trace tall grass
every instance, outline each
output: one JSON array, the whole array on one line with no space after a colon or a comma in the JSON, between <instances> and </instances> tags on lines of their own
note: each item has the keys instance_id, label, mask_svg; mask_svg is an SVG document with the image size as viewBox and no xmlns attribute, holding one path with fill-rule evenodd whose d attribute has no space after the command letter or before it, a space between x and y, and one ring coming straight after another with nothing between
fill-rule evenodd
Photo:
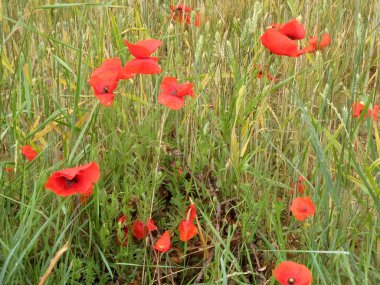
<instances>
[{"instance_id":1,"label":"tall grass","mask_svg":"<svg viewBox=\"0 0 380 285\"><path fill-rule=\"evenodd\" d=\"M379 122L363 117L352 119L351 104L363 98L379 104L380 87L379 2L366 0L282 1L277 0L249 1L183 1L202 12L202 26L196 29L168 21L170 10L168 1L92 1L87 2L23 1L1 1L0 86L1 158L0 177L0 284L37 284L59 249L68 241L69 249L60 258L46 284L273 284L272 271L278 262L287 259L302 263L312 270L314 284L379 284L380 145ZM124 63L130 56L123 42L124 37L132 42L147 38L157 38L164 42L157 53L163 74L137 77L119 84L115 105L107 109L99 105L87 82L92 71L106 58L120 57ZM320 52L295 59L275 56L262 47L259 37L270 23L287 21L300 15L310 37L328 31L333 39L331 46ZM102 175L89 202L84 208L76 198L60 198L43 188L47 178L53 171L90 161L99 161ZM124 213L129 219L153 217L161 232L169 228L173 233L171 253L160 256L152 252L149 242L136 242L130 235L126 248L116 243L117 219ZM160 82L166 75L195 83L196 97L187 101L183 110L174 112L157 103ZM317 215L301 224L289 213L291 185L300 174L307 178L307 192L316 204ZM201 234L185 246L178 239L177 227L191 198L197 204ZM28 143L39 150L39 157L29 164L21 157L19 148ZM280 79L276 82L256 78L258 63ZM16 168L14 173L6 173L3 167ZM185 169L181 176L178 167Z\"/></svg>"}]
</instances>

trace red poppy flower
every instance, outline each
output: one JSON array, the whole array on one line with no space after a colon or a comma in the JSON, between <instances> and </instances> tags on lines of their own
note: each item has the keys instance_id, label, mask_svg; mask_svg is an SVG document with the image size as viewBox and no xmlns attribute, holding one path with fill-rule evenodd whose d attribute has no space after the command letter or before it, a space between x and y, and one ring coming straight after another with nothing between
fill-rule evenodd
<instances>
[{"instance_id":1,"label":"red poppy flower","mask_svg":"<svg viewBox=\"0 0 380 285\"><path fill-rule=\"evenodd\" d=\"M184 104L184 97L189 96L194 97L193 85L194 84L190 83L177 84L177 79L173 77L167 77L162 80L161 86L161 92L158 98L158 102L174 110L178 110L182 108Z\"/></svg>"},{"instance_id":2,"label":"red poppy flower","mask_svg":"<svg viewBox=\"0 0 380 285\"><path fill-rule=\"evenodd\" d=\"M78 167L70 168L55 172L51 175L45 185L45 188L55 193L60 196L69 196L75 194L80 194L91 195L94 183L98 181L100 177L100 171L99 167L96 162L94 162Z\"/></svg>"},{"instance_id":3,"label":"red poppy flower","mask_svg":"<svg viewBox=\"0 0 380 285\"><path fill-rule=\"evenodd\" d=\"M273 272L275 279L283 285L307 285L311 284L312 280L312 275L310 271L306 266L290 261L281 262Z\"/></svg>"},{"instance_id":4,"label":"red poppy flower","mask_svg":"<svg viewBox=\"0 0 380 285\"><path fill-rule=\"evenodd\" d=\"M303 176L299 176L298 181L294 183L292 183L292 188L293 190L289 193L294 194L296 192L300 192L302 194L304 193L306 189L306 185L304 184L305 178Z\"/></svg>"},{"instance_id":5,"label":"red poppy flower","mask_svg":"<svg viewBox=\"0 0 380 285\"><path fill-rule=\"evenodd\" d=\"M315 207L310 197L306 196L307 197L300 197L293 199L290 209L294 216L297 220L302 221L306 219L306 217L310 217L314 215L316 211Z\"/></svg>"},{"instance_id":6,"label":"red poppy flower","mask_svg":"<svg viewBox=\"0 0 380 285\"><path fill-rule=\"evenodd\" d=\"M117 233L117 243L120 245L125 246L127 245L127 241L128 229L125 215L122 215L117 221L119 224L120 222L120 228L122 229L123 235L122 240L119 239L119 235Z\"/></svg>"},{"instance_id":7,"label":"red poppy flower","mask_svg":"<svg viewBox=\"0 0 380 285\"><path fill-rule=\"evenodd\" d=\"M353 117L356 118L360 116L362 112L365 108L365 105L360 102L355 102L357 103L354 103L352 107ZM366 116L365 114L364 117Z\"/></svg>"},{"instance_id":8,"label":"red poppy flower","mask_svg":"<svg viewBox=\"0 0 380 285\"><path fill-rule=\"evenodd\" d=\"M192 222L196 219L197 216L195 204L191 203L193 204L190 204L185 213L186 213L186 219Z\"/></svg>"},{"instance_id":9,"label":"red poppy flower","mask_svg":"<svg viewBox=\"0 0 380 285\"><path fill-rule=\"evenodd\" d=\"M94 90L95 95L102 105L107 106L112 105L115 95L113 93L117 86L119 80L131 78L134 74L124 71L121 64L120 60L116 58L112 58L103 62L102 65L93 72L90 78L89 83Z\"/></svg>"},{"instance_id":10,"label":"red poppy flower","mask_svg":"<svg viewBox=\"0 0 380 285\"><path fill-rule=\"evenodd\" d=\"M128 73L145 74L156 74L162 71L160 67L157 62L158 62L158 58L152 57L151 58L151 54L163 43L161 41L155 39L143 40L133 44L125 40L124 41L130 52L135 58L125 64L124 69L125 73L130 74Z\"/></svg>"},{"instance_id":11,"label":"red poppy flower","mask_svg":"<svg viewBox=\"0 0 380 285\"><path fill-rule=\"evenodd\" d=\"M297 19L293 19L289 21L289 22L281 24L272 24L272 27L279 32L289 38L293 40L297 40L304 39L306 35L305 27L296 20Z\"/></svg>"},{"instance_id":12,"label":"red poppy flower","mask_svg":"<svg viewBox=\"0 0 380 285\"><path fill-rule=\"evenodd\" d=\"M377 121L378 117L379 110L379 106L378 105L374 105L373 108L374 109L369 109L368 111L368 115L372 118Z\"/></svg>"},{"instance_id":13,"label":"red poppy flower","mask_svg":"<svg viewBox=\"0 0 380 285\"><path fill-rule=\"evenodd\" d=\"M132 225L132 235L139 240L143 239L144 238L151 232L157 229L152 219L148 219L146 226L141 220L136 220Z\"/></svg>"},{"instance_id":14,"label":"red poppy flower","mask_svg":"<svg viewBox=\"0 0 380 285\"><path fill-rule=\"evenodd\" d=\"M292 57L297 57L304 53L304 51L299 50L297 44L292 40L275 29L271 28L272 29L267 29L264 33L260 38L263 45L273 53L279 55L287 56Z\"/></svg>"},{"instance_id":15,"label":"red poppy flower","mask_svg":"<svg viewBox=\"0 0 380 285\"><path fill-rule=\"evenodd\" d=\"M171 244L170 235L169 231L165 231L162 235L156 242L153 247L155 249L158 251L163 252L163 253L169 251L171 248Z\"/></svg>"},{"instance_id":16,"label":"red poppy flower","mask_svg":"<svg viewBox=\"0 0 380 285\"><path fill-rule=\"evenodd\" d=\"M183 219L178 228L178 229L180 236L180 240L186 242L192 238L198 233L197 228L193 223L192 221L185 219Z\"/></svg>"},{"instance_id":17,"label":"red poppy flower","mask_svg":"<svg viewBox=\"0 0 380 285\"><path fill-rule=\"evenodd\" d=\"M34 160L37 155L37 153L30 145L26 145L22 147L21 148L21 152L24 157L29 161L30 161L30 162Z\"/></svg>"}]
</instances>

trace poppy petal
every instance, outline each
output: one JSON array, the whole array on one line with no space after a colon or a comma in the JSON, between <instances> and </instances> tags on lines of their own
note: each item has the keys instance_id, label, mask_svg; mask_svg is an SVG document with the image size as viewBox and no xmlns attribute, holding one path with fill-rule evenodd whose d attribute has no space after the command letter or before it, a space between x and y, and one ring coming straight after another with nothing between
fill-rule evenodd
<instances>
[{"instance_id":1,"label":"poppy petal","mask_svg":"<svg viewBox=\"0 0 380 285\"><path fill-rule=\"evenodd\" d=\"M306 35L305 27L301 24L295 19L292 19L292 20L286 23L282 24L280 28L279 27L279 32L284 35L288 37L293 40L297 40L304 39Z\"/></svg>"},{"instance_id":2,"label":"poppy petal","mask_svg":"<svg viewBox=\"0 0 380 285\"><path fill-rule=\"evenodd\" d=\"M260 38L261 41L263 45L273 53L279 55L281 55L293 57L297 57L299 56L301 51L298 48L297 44L292 40L280 33L274 29L269 29L264 32L264 33Z\"/></svg>"},{"instance_id":3,"label":"poppy petal","mask_svg":"<svg viewBox=\"0 0 380 285\"><path fill-rule=\"evenodd\" d=\"M319 47L320 50L324 49L325 47L329 46L332 40L330 36L328 35L330 34L323 34L321 40Z\"/></svg>"},{"instance_id":4,"label":"poppy petal","mask_svg":"<svg viewBox=\"0 0 380 285\"><path fill-rule=\"evenodd\" d=\"M185 96L189 96L193 97L194 96L193 85L192 83L185 83L177 85L177 93L176 95L181 97Z\"/></svg>"},{"instance_id":5,"label":"poppy petal","mask_svg":"<svg viewBox=\"0 0 380 285\"><path fill-rule=\"evenodd\" d=\"M29 161L33 161L38 154L37 153L30 145L26 145L22 147L21 148L21 152L24 157Z\"/></svg>"},{"instance_id":6,"label":"poppy petal","mask_svg":"<svg viewBox=\"0 0 380 285\"><path fill-rule=\"evenodd\" d=\"M153 219L150 218L147 223L146 226L146 227L148 231L148 233L157 229L157 227L154 223Z\"/></svg>"},{"instance_id":7,"label":"poppy petal","mask_svg":"<svg viewBox=\"0 0 380 285\"><path fill-rule=\"evenodd\" d=\"M194 222L185 219L184 221L183 219L178 228L178 229L180 236L180 240L186 242L194 237L198 232L197 227L192 223Z\"/></svg>"},{"instance_id":8,"label":"poppy petal","mask_svg":"<svg viewBox=\"0 0 380 285\"><path fill-rule=\"evenodd\" d=\"M162 235L157 241L154 245L153 248L158 251L162 252L166 252L170 250L171 248L171 244L170 235L169 231L165 231Z\"/></svg>"},{"instance_id":9,"label":"poppy petal","mask_svg":"<svg viewBox=\"0 0 380 285\"><path fill-rule=\"evenodd\" d=\"M173 77L166 77L162 80L161 84L161 88L162 92L169 94L173 94L176 93L177 83L177 79Z\"/></svg>"},{"instance_id":10,"label":"poppy petal","mask_svg":"<svg viewBox=\"0 0 380 285\"><path fill-rule=\"evenodd\" d=\"M125 66L124 65L124 70L126 73L145 74L157 74L162 72L161 67L157 64L158 59L156 58L148 58L144 59L136 58L127 62Z\"/></svg>"},{"instance_id":11,"label":"poppy petal","mask_svg":"<svg viewBox=\"0 0 380 285\"><path fill-rule=\"evenodd\" d=\"M99 94L95 93L95 97L99 100L102 105L108 107L112 105L114 100L115 95L112 93L107 93Z\"/></svg>"},{"instance_id":12,"label":"poppy petal","mask_svg":"<svg viewBox=\"0 0 380 285\"><path fill-rule=\"evenodd\" d=\"M162 43L161 41L154 39L150 39L148 40L142 40L134 44L131 43L125 40L124 41L124 42L127 46L130 52L134 57L142 59L149 57Z\"/></svg>"},{"instance_id":13,"label":"poppy petal","mask_svg":"<svg viewBox=\"0 0 380 285\"><path fill-rule=\"evenodd\" d=\"M173 96L175 95L170 95L166 93L161 93L158 97L158 102L173 110L177 110L181 109L184 105L185 100L184 99L183 97Z\"/></svg>"}]
</instances>

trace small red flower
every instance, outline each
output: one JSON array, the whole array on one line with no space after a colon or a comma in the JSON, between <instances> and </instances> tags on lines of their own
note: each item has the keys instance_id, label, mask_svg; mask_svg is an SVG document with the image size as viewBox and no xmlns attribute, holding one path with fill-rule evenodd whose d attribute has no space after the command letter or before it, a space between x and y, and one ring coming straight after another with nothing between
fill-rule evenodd
<instances>
[{"instance_id":1,"label":"small red flower","mask_svg":"<svg viewBox=\"0 0 380 285\"><path fill-rule=\"evenodd\" d=\"M310 271L306 266L290 261L284 261L279 264L275 270L273 270L273 275L277 281L284 285L310 285L312 281L312 275Z\"/></svg>"},{"instance_id":2,"label":"small red flower","mask_svg":"<svg viewBox=\"0 0 380 285\"><path fill-rule=\"evenodd\" d=\"M55 172L51 175L45 185L45 188L51 191L60 196L69 196L74 194L78 194L91 195L94 183L98 181L100 177L100 171L99 167L96 162L94 162L78 167L70 168Z\"/></svg>"},{"instance_id":3,"label":"small red flower","mask_svg":"<svg viewBox=\"0 0 380 285\"><path fill-rule=\"evenodd\" d=\"M180 240L186 242L192 238L198 233L197 228L193 223L192 221L185 219L183 219L178 228L178 229L180 236Z\"/></svg>"},{"instance_id":4,"label":"small red flower","mask_svg":"<svg viewBox=\"0 0 380 285\"><path fill-rule=\"evenodd\" d=\"M113 92L116 88L120 79L127 79L133 77L134 74L124 71L121 64L120 60L116 58L112 58L104 61L101 66L94 71L91 76L89 82L93 89L96 97L102 105L109 107L108 106L112 105L115 96Z\"/></svg>"},{"instance_id":5,"label":"small red flower","mask_svg":"<svg viewBox=\"0 0 380 285\"><path fill-rule=\"evenodd\" d=\"M302 221L306 219L308 217L310 217L314 215L316 211L315 207L310 197L306 196L307 197L300 197L293 199L290 209L294 216L297 220Z\"/></svg>"},{"instance_id":6,"label":"small red flower","mask_svg":"<svg viewBox=\"0 0 380 285\"><path fill-rule=\"evenodd\" d=\"M128 229L125 215L122 215L117 221L120 225L121 230L122 228L123 235L122 240L119 239L119 235L117 234L116 234L117 239L117 243L120 245L125 246L127 245L127 241Z\"/></svg>"},{"instance_id":7,"label":"small red flower","mask_svg":"<svg viewBox=\"0 0 380 285\"><path fill-rule=\"evenodd\" d=\"M273 53L279 55L287 56L292 57L297 57L306 52L299 50L297 44L292 40L275 29L271 28L266 30L260 38L263 45Z\"/></svg>"},{"instance_id":8,"label":"small red flower","mask_svg":"<svg viewBox=\"0 0 380 285\"><path fill-rule=\"evenodd\" d=\"M298 181L294 183L292 183L292 188L293 190L289 193L294 194L296 192L300 192L301 194L305 194L304 193L306 189L306 185L304 184L305 178L303 176L299 176Z\"/></svg>"},{"instance_id":9,"label":"small red flower","mask_svg":"<svg viewBox=\"0 0 380 285\"><path fill-rule=\"evenodd\" d=\"M9 168L5 167L4 170L5 171L9 173L15 172L14 171L14 169L13 168Z\"/></svg>"},{"instance_id":10,"label":"small red flower","mask_svg":"<svg viewBox=\"0 0 380 285\"><path fill-rule=\"evenodd\" d=\"M296 20L297 19L293 19L289 21L289 22L281 24L273 24L272 27L280 33L293 40L297 40L304 39L306 35L305 27Z\"/></svg>"},{"instance_id":11,"label":"small red flower","mask_svg":"<svg viewBox=\"0 0 380 285\"><path fill-rule=\"evenodd\" d=\"M21 152L24 157L29 161L30 161L30 162L34 160L37 155L37 153L30 145L26 145L22 147L21 148Z\"/></svg>"},{"instance_id":12,"label":"small red flower","mask_svg":"<svg viewBox=\"0 0 380 285\"><path fill-rule=\"evenodd\" d=\"M186 219L192 222L196 219L197 216L195 204L191 203L193 204L190 204L185 213L186 213Z\"/></svg>"},{"instance_id":13,"label":"small red flower","mask_svg":"<svg viewBox=\"0 0 380 285\"><path fill-rule=\"evenodd\" d=\"M365 105L360 102L355 102L357 103L354 103L352 107L353 117L356 118L360 116L362 112L365 108ZM363 116L366 117L366 115Z\"/></svg>"},{"instance_id":14,"label":"small red flower","mask_svg":"<svg viewBox=\"0 0 380 285\"><path fill-rule=\"evenodd\" d=\"M163 43L161 41L154 39L148 40L143 40L133 44L125 40L124 41L130 52L135 58L126 63L124 67L124 72L128 74L132 73L137 74L154 74L161 73L161 68L158 64L158 58L152 57L151 58L151 54Z\"/></svg>"},{"instance_id":15,"label":"small red flower","mask_svg":"<svg viewBox=\"0 0 380 285\"><path fill-rule=\"evenodd\" d=\"M169 231L165 231L162 235L156 242L153 247L155 249L160 252L164 252L162 253L169 251L171 248L171 244L170 235Z\"/></svg>"},{"instance_id":16,"label":"small red flower","mask_svg":"<svg viewBox=\"0 0 380 285\"><path fill-rule=\"evenodd\" d=\"M177 84L177 79L173 77L167 77L162 80L161 86L161 92L158 98L158 102L174 110L178 110L182 108L185 102L184 97L189 96L194 97L193 85L194 84L190 83Z\"/></svg>"},{"instance_id":17,"label":"small red flower","mask_svg":"<svg viewBox=\"0 0 380 285\"><path fill-rule=\"evenodd\" d=\"M154 223L153 219L150 218L144 226L144 223L140 220L136 220L132 225L132 235L139 240L143 239L144 238L151 232L157 229L157 228Z\"/></svg>"}]
</instances>

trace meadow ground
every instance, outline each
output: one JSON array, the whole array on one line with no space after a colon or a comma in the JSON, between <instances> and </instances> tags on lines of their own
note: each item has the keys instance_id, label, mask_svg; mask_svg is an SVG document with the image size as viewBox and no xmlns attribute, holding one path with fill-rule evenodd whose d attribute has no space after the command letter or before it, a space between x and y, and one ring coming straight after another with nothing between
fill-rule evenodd
<instances>
[{"instance_id":1,"label":"meadow ground","mask_svg":"<svg viewBox=\"0 0 380 285\"><path fill-rule=\"evenodd\" d=\"M379 214L380 210L380 138L378 121L364 112L359 117L353 118L352 104L363 100L366 112L379 103L380 29L380 3L374 0L314 0L304 1L188 0L181 3L192 7L191 24L199 11L202 23L197 27L170 20L170 1L93 1L89 4L66 1L20 0L1 1L0 9L1 40L0 49L0 142L0 284L37 284L44 275L48 284L278 284L271 273L281 261L290 260L304 265L311 270L314 284L380 284ZM162 40L162 44L153 55L159 58L162 74L140 75L119 82L113 106L106 107L100 104L88 82L92 73L107 58L119 57L123 64L132 58L123 40L134 42L150 38ZM304 47L309 37L328 32L333 40L325 49L295 58L273 55L260 43L260 36L271 23L284 23L296 17L305 26L308 37L298 43ZM45 189L45 182L54 171L96 161L102 174L86 204L79 195L61 197ZM157 102L162 80L167 75L194 84L194 98L186 97L184 107L176 112ZM197 210L196 226L198 234L187 242L180 241L177 228L192 200ZM289 210L294 197L308 195L316 206L315 215L299 222ZM141 241L133 237L131 227L136 218L145 222L151 216L158 228ZM166 229L171 233L171 249L166 253L160 253L151 247ZM31 163L21 155L20 148L29 144L39 153ZM291 187L303 175L304 195ZM125 224L117 221L124 214Z\"/></svg>"}]
</instances>

